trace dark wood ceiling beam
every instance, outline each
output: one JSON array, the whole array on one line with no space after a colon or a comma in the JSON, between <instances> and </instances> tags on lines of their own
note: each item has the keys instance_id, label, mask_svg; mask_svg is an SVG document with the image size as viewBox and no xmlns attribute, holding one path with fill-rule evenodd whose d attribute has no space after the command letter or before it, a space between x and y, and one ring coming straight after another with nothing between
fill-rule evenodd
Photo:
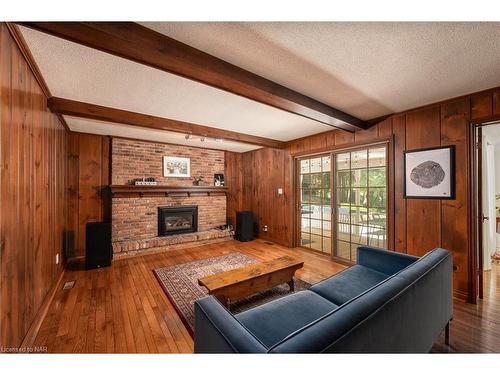
<instances>
[{"instance_id":1,"label":"dark wood ceiling beam","mask_svg":"<svg viewBox=\"0 0 500 375\"><path fill-rule=\"evenodd\" d=\"M290 112L328 125L350 131L355 131L369 127L364 121L335 108L304 95L180 42L133 22L23 22L22 25L74 42L187 78Z\"/></svg>"},{"instance_id":2,"label":"dark wood ceiling beam","mask_svg":"<svg viewBox=\"0 0 500 375\"><path fill-rule=\"evenodd\" d=\"M284 148L285 142L277 140L220 129L206 126L149 115L87 103L56 97L52 97L48 99L48 106L52 112L59 114L129 125L158 130L163 130L181 133L233 141L256 145L264 147L279 148Z\"/></svg>"}]
</instances>

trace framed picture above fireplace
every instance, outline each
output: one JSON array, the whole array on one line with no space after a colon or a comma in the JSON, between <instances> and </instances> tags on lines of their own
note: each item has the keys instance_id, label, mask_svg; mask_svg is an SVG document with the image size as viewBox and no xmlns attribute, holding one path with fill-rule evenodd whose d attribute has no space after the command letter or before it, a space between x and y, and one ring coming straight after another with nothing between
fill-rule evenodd
<instances>
[{"instance_id":1,"label":"framed picture above fireplace","mask_svg":"<svg viewBox=\"0 0 500 375\"><path fill-rule=\"evenodd\" d=\"M190 177L190 158L175 157L169 156L163 156L163 161L164 177Z\"/></svg>"}]
</instances>

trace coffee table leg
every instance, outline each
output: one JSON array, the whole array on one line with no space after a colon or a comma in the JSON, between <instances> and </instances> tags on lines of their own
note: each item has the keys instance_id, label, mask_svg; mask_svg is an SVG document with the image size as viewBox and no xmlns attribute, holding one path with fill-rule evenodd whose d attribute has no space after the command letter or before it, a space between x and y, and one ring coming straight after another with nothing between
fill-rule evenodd
<instances>
[{"instance_id":1,"label":"coffee table leg","mask_svg":"<svg viewBox=\"0 0 500 375\"><path fill-rule=\"evenodd\" d=\"M294 281L293 279L286 284L288 284L290 288L290 292L293 292L294 290Z\"/></svg>"}]
</instances>

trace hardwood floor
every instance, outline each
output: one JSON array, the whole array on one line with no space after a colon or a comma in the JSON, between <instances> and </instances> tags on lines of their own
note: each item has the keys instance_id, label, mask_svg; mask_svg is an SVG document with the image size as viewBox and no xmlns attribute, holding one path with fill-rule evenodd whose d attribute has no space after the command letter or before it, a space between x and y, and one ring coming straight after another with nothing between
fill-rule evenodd
<instances>
[{"instance_id":1,"label":"hardwood floor","mask_svg":"<svg viewBox=\"0 0 500 375\"><path fill-rule=\"evenodd\" d=\"M113 261L112 267L92 271L67 270L62 282L76 280L75 286L71 289L64 291L61 284L33 345L46 347L48 352L57 353L73 352L80 353L192 353L193 341L153 274L152 270L159 267L176 264L237 251L247 254L259 260L269 260L286 254L295 256L305 262L304 268L296 272L300 278L310 283L319 281L342 270L345 266L331 261L328 257L301 249L289 249L276 244L271 245L261 240L244 243L233 241ZM500 352L500 297L495 293L499 283L498 266L490 272L488 298L474 306L455 299L455 315L451 327L451 347L445 347L443 334L436 342L432 352Z\"/></svg>"}]
</instances>

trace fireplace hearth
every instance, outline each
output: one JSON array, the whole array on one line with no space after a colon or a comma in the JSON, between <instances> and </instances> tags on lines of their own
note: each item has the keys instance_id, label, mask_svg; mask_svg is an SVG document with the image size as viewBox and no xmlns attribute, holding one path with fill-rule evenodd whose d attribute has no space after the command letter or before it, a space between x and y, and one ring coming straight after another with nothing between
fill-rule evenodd
<instances>
[{"instance_id":1,"label":"fireplace hearth","mask_svg":"<svg viewBox=\"0 0 500 375\"><path fill-rule=\"evenodd\" d=\"M166 236L186 233L197 232L198 220L198 206L166 206L162 207L158 207L158 236Z\"/></svg>"}]
</instances>

